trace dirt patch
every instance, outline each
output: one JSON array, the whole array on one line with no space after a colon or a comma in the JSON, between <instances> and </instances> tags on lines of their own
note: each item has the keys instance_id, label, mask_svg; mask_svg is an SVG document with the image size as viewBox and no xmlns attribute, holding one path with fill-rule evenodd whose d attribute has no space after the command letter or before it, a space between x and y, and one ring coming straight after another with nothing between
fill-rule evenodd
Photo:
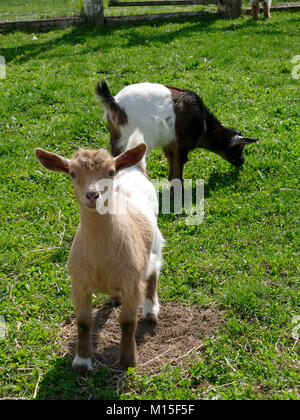
<instances>
[{"instance_id":1,"label":"dirt patch","mask_svg":"<svg viewBox=\"0 0 300 420\"><path fill-rule=\"evenodd\" d=\"M169 364L178 366L182 364L188 357L201 349L204 338L212 336L222 322L220 315L211 307L189 306L174 302L162 303L157 324L150 324L139 318L136 334L138 365L139 371L146 371L155 374L162 365ZM102 366L115 370L120 369L118 362L120 335L121 335L118 319L121 308L114 308L109 304L104 304L93 310L94 323L93 332L93 338L94 352L93 365L95 369ZM75 351L76 335L76 326L73 318L63 327L63 352L73 355Z\"/></svg>"}]
</instances>

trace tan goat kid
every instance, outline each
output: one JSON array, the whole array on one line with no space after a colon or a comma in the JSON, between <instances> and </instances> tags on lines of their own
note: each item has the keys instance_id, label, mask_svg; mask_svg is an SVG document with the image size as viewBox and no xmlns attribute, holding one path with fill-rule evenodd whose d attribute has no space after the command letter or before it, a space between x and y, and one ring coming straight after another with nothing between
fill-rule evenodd
<instances>
[{"instance_id":1,"label":"tan goat kid","mask_svg":"<svg viewBox=\"0 0 300 420\"><path fill-rule=\"evenodd\" d=\"M72 178L75 192L80 208L80 222L72 246L68 263L68 271L72 278L72 295L75 308L78 334L76 352L72 367L81 373L92 369L91 357L93 352L91 340L92 318L92 293L97 292L106 293L123 303L119 320L121 328L120 363L122 367L135 366L137 362L135 336L137 317L137 310L142 297L144 297L143 318L151 322L155 321L159 310L157 294L157 281L161 265L163 238L157 226L158 203L154 187L145 175L145 163L144 156L146 149L145 143L140 143L114 158L105 150L79 150L71 160L41 149L36 149L35 153L41 164L49 170L64 172ZM98 187L102 180L110 180L113 186L108 200L102 200L103 205L97 206L105 192ZM109 200L110 202L110 212L104 212ZM123 211L126 201L131 201L131 206L125 206L127 210Z\"/></svg>"}]
</instances>

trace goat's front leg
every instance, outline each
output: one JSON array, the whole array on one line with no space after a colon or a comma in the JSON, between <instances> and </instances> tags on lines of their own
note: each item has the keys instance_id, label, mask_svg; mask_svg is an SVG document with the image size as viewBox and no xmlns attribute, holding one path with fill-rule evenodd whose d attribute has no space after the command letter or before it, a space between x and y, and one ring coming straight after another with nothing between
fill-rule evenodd
<instances>
[{"instance_id":1,"label":"goat's front leg","mask_svg":"<svg viewBox=\"0 0 300 420\"><path fill-rule=\"evenodd\" d=\"M92 311L91 313L92 302L91 293L87 292L83 292L82 290L77 290L73 283L72 288L73 302L75 309L76 314L77 332L77 339L76 354L72 365L73 369L82 374L86 374L87 371L92 370L92 366L91 359L93 353L92 346L91 336L92 322Z\"/></svg>"},{"instance_id":2,"label":"goat's front leg","mask_svg":"<svg viewBox=\"0 0 300 420\"><path fill-rule=\"evenodd\" d=\"M137 311L139 302L139 298L130 299L129 297L122 297L122 308L119 319L121 330L120 355L120 365L124 368L133 367L137 366L136 346L135 336L137 320Z\"/></svg>"},{"instance_id":3,"label":"goat's front leg","mask_svg":"<svg viewBox=\"0 0 300 420\"><path fill-rule=\"evenodd\" d=\"M175 147L174 156L174 165L172 179L179 179L182 183L183 179L183 170L184 166L188 159L188 151L182 147L177 143Z\"/></svg>"}]
</instances>

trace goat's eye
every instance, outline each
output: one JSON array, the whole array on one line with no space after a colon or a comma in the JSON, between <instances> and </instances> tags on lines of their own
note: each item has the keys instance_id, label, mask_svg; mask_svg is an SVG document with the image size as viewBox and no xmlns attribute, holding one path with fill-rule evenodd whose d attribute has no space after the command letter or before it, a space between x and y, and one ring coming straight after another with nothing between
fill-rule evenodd
<instances>
[{"instance_id":1,"label":"goat's eye","mask_svg":"<svg viewBox=\"0 0 300 420\"><path fill-rule=\"evenodd\" d=\"M70 175L72 178L75 178L76 176L75 172L71 172Z\"/></svg>"},{"instance_id":2,"label":"goat's eye","mask_svg":"<svg viewBox=\"0 0 300 420\"><path fill-rule=\"evenodd\" d=\"M108 175L110 176L108 177L113 177L115 175L115 171L113 168L112 170L110 170Z\"/></svg>"}]
</instances>

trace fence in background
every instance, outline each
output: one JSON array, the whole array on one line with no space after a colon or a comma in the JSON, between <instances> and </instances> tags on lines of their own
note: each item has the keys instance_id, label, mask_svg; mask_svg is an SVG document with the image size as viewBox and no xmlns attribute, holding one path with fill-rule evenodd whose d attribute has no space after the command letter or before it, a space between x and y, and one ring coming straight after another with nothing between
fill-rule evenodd
<instances>
[{"instance_id":1,"label":"fence in background","mask_svg":"<svg viewBox=\"0 0 300 420\"><path fill-rule=\"evenodd\" d=\"M108 0L108 6L111 7L121 7L144 6L172 6L193 5L217 4L218 4L219 0L139 0L131 1Z\"/></svg>"},{"instance_id":2,"label":"fence in background","mask_svg":"<svg viewBox=\"0 0 300 420\"><path fill-rule=\"evenodd\" d=\"M34 20L49 18L64 17L77 16L83 13L84 0L0 0L0 22L25 21L36 19Z\"/></svg>"},{"instance_id":3,"label":"fence in background","mask_svg":"<svg viewBox=\"0 0 300 420\"><path fill-rule=\"evenodd\" d=\"M56 27L64 27L81 24L88 21L96 25L111 24L133 23L146 20L153 21L160 19L195 16L199 16L207 14L234 18L240 16L242 12L242 6L249 5L250 0L128 0L27 0L0 0L0 30L5 29L22 29L33 28L37 30L47 30ZM185 10L185 5L208 5L218 5L218 11L209 11L205 10L189 11L192 7L183 12L176 12L176 6L181 6L180 9ZM276 6L271 9L276 10L300 10L300 2L290 4L285 0L273 0L273 2L280 3L280 7ZM119 7L126 11L121 16L105 16L104 9L108 5L114 8ZM145 3L147 6L156 6L156 12L151 14L146 14ZM159 9L160 5L172 11L169 13L161 13ZM127 12L131 6L135 6L134 13L138 12L137 14L131 15Z\"/></svg>"}]
</instances>

